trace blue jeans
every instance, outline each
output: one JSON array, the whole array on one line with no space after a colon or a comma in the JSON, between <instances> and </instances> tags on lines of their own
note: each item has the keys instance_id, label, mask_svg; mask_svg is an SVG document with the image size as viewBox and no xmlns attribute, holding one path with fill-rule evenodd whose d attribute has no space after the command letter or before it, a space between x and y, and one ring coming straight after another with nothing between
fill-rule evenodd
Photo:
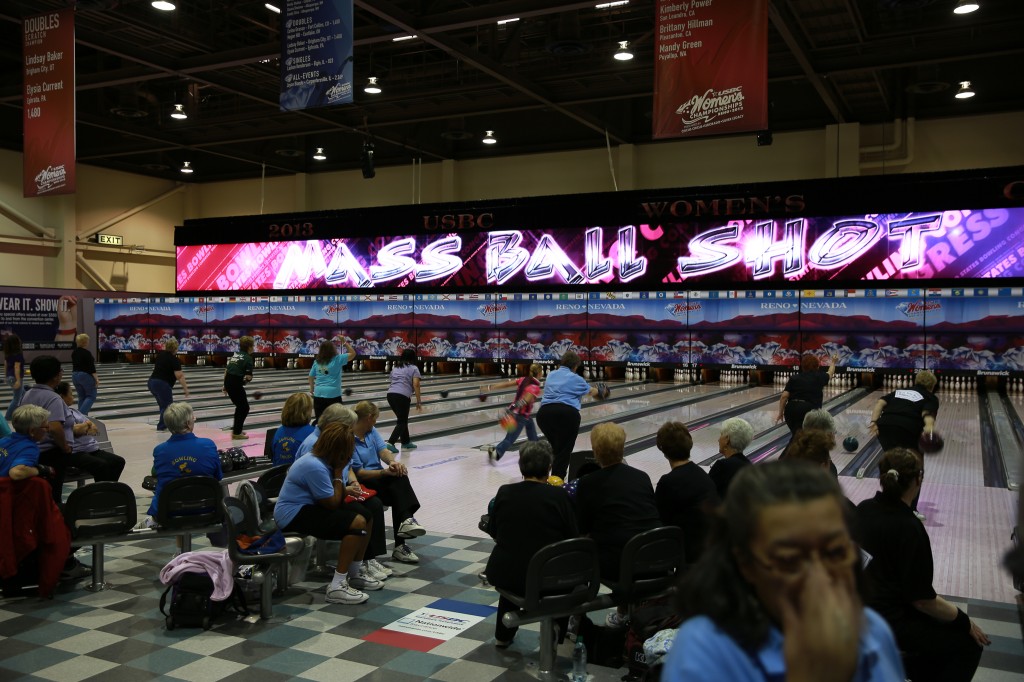
<instances>
[{"instance_id":1,"label":"blue jeans","mask_svg":"<svg viewBox=\"0 0 1024 682\"><path fill-rule=\"evenodd\" d=\"M72 373L72 378L77 394L79 406L79 411L87 416L97 397L97 392L96 381L92 374L85 372L77 371Z\"/></svg>"},{"instance_id":2,"label":"blue jeans","mask_svg":"<svg viewBox=\"0 0 1024 682\"><path fill-rule=\"evenodd\" d=\"M5 415L7 421L10 422L12 418L14 410L19 406L20 406L21 400L26 390L24 378L19 389L13 389L12 399ZM9 375L5 378L9 386L13 387L16 380L14 375Z\"/></svg>"},{"instance_id":3,"label":"blue jeans","mask_svg":"<svg viewBox=\"0 0 1024 682\"><path fill-rule=\"evenodd\" d=\"M157 425L157 431L167 430L164 421L164 412L169 405L173 403L173 389L171 385L165 381L158 379L150 378L147 385L149 390L157 401L159 409L159 419Z\"/></svg>"},{"instance_id":4,"label":"blue jeans","mask_svg":"<svg viewBox=\"0 0 1024 682\"><path fill-rule=\"evenodd\" d=\"M538 436L535 424L531 416L524 416L519 414L515 414L516 422L516 426L514 430L507 433L506 437L499 443L495 447L496 453L499 457L503 455L506 450L514 444L525 427L528 440L533 441L538 441Z\"/></svg>"}]
</instances>

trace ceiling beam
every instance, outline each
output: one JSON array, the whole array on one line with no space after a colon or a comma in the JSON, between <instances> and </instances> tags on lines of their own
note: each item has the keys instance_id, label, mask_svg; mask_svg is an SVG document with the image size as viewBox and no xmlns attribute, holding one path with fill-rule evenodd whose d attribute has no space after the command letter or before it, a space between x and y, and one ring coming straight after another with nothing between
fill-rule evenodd
<instances>
[{"instance_id":1,"label":"ceiling beam","mask_svg":"<svg viewBox=\"0 0 1024 682\"><path fill-rule=\"evenodd\" d=\"M415 18L386 0L353 0L356 6L394 25L411 34L415 34L422 40L448 53L498 81L512 87L558 112L602 135L606 134L618 144L628 143L626 139L608 130L607 124L594 119L588 115L578 113L556 103L553 98L538 86L516 75L502 65L479 53L455 38L439 33L420 33Z\"/></svg>"}]
</instances>

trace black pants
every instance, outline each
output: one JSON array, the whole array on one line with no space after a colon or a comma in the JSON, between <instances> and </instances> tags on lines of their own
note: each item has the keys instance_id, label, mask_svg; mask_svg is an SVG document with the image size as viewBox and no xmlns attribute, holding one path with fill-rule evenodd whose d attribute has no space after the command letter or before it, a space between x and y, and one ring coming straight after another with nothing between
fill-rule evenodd
<instances>
[{"instance_id":1,"label":"black pants","mask_svg":"<svg viewBox=\"0 0 1024 682\"><path fill-rule=\"evenodd\" d=\"M342 400L341 396L331 398L314 396L313 400L314 414L314 422L318 422L319 418L327 407L333 404L342 404Z\"/></svg>"},{"instance_id":2,"label":"black pants","mask_svg":"<svg viewBox=\"0 0 1024 682\"><path fill-rule=\"evenodd\" d=\"M906 673L911 680L933 682L969 682L973 677L978 666L983 650L958 623L944 623L923 614L913 614L909 617L889 622L900 650L904 652Z\"/></svg>"},{"instance_id":3,"label":"black pants","mask_svg":"<svg viewBox=\"0 0 1024 682\"><path fill-rule=\"evenodd\" d=\"M105 481L117 482L125 466L125 459L115 454L102 450L98 450L91 452L83 452L73 453L67 457L70 465L87 472L92 475L96 482Z\"/></svg>"},{"instance_id":4,"label":"black pants","mask_svg":"<svg viewBox=\"0 0 1024 682\"><path fill-rule=\"evenodd\" d=\"M62 450L55 448L40 452L39 463L52 467L55 473L53 477L49 479L53 499L58 506L62 508L62 491L67 467L71 465L69 461L70 455Z\"/></svg>"},{"instance_id":5,"label":"black pants","mask_svg":"<svg viewBox=\"0 0 1024 682\"><path fill-rule=\"evenodd\" d=\"M572 406L561 403L543 403L537 414L536 420L539 427L551 446L554 454L554 459L551 474L565 479L568 470L570 457L574 447L581 422L581 416L579 410Z\"/></svg>"},{"instance_id":6,"label":"black pants","mask_svg":"<svg viewBox=\"0 0 1024 682\"><path fill-rule=\"evenodd\" d=\"M359 503L368 510L372 516L373 527L365 556L365 560L386 554L386 536L384 514L384 504L378 495Z\"/></svg>"},{"instance_id":7,"label":"black pants","mask_svg":"<svg viewBox=\"0 0 1024 682\"><path fill-rule=\"evenodd\" d=\"M922 426L919 430L900 421L888 421L880 418L876 425L878 432L878 437L883 453L893 448L902 447L918 452L920 447L919 442L924 430ZM920 490L912 502L911 509L917 512L920 495Z\"/></svg>"},{"instance_id":8,"label":"black pants","mask_svg":"<svg viewBox=\"0 0 1024 682\"><path fill-rule=\"evenodd\" d=\"M785 422L791 433L794 434L802 428L804 418L808 412L816 408L812 403L801 400L788 400L784 410L784 416Z\"/></svg>"},{"instance_id":9,"label":"black pants","mask_svg":"<svg viewBox=\"0 0 1024 682\"><path fill-rule=\"evenodd\" d=\"M391 445L400 442L404 445L410 443L410 437L408 427L408 421L411 405L411 398L399 393L388 393L386 397L389 405L395 414L397 422L388 440Z\"/></svg>"},{"instance_id":10,"label":"black pants","mask_svg":"<svg viewBox=\"0 0 1024 682\"><path fill-rule=\"evenodd\" d=\"M224 381L224 386L232 403L234 404L235 408L232 430L232 434L239 434L243 432L244 421L249 413L250 409L245 388L245 383L242 377L236 375L226 374Z\"/></svg>"},{"instance_id":11,"label":"black pants","mask_svg":"<svg viewBox=\"0 0 1024 682\"><path fill-rule=\"evenodd\" d=\"M382 477L359 482L365 487L377 490L377 495L374 499L379 499L383 504L391 507L394 539L396 546L404 544L405 540L398 537L398 531L402 522L409 518L414 516L421 506L408 478L404 476L395 477L389 476Z\"/></svg>"}]
</instances>

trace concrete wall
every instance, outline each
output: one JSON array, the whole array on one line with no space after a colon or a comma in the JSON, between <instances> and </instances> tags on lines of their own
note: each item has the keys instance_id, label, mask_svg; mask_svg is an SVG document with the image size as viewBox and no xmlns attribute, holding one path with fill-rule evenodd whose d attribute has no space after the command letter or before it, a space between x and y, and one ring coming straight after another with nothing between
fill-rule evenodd
<instances>
[{"instance_id":1,"label":"concrete wall","mask_svg":"<svg viewBox=\"0 0 1024 682\"><path fill-rule=\"evenodd\" d=\"M768 181L938 171L1024 165L1024 111L998 115L869 126L850 124L803 132L775 134L772 146L757 147L753 134L748 135L612 147L610 158L606 148L579 151L517 156L378 168L375 180L364 180L359 170L219 183L185 185L82 165L78 167L79 191L74 196L22 199L21 154L0 150L0 285L97 290L104 287L74 261L76 249L97 278L134 292L169 293L174 291L173 228L188 218L278 213L409 204L418 196L422 202L461 201L605 191L697 186ZM142 209L102 231L125 237L123 249L75 245L75 238L131 209L145 205ZM54 240L40 240L17 224L22 218L53 230ZM869 149L886 145L893 148L883 153Z\"/></svg>"}]
</instances>

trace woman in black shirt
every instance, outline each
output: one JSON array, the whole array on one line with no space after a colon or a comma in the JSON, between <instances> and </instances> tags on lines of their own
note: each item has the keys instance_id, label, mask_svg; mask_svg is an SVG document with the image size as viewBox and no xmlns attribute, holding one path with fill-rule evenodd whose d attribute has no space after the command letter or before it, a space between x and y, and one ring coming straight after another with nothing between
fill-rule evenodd
<instances>
[{"instance_id":1,"label":"woman in black shirt","mask_svg":"<svg viewBox=\"0 0 1024 682\"><path fill-rule=\"evenodd\" d=\"M100 383L97 373L94 357L87 347L91 338L85 333L76 335L76 347L71 353L72 365L72 378L78 397L78 409L84 416L88 414L97 397L97 390Z\"/></svg>"},{"instance_id":2,"label":"woman in black shirt","mask_svg":"<svg viewBox=\"0 0 1024 682\"><path fill-rule=\"evenodd\" d=\"M683 531L684 557L687 564L695 563L703 550L713 511L719 501L714 482L704 470L690 459L693 442L692 437L685 425L677 421L668 421L659 428L656 437L656 445L670 463L671 471L660 478L655 490L656 504L662 523L667 526L679 526Z\"/></svg>"},{"instance_id":3,"label":"woman in black shirt","mask_svg":"<svg viewBox=\"0 0 1024 682\"><path fill-rule=\"evenodd\" d=\"M519 467L524 480L518 483L504 485L499 488L489 515L488 533L497 541L486 565L486 576L490 584L520 595L524 594L527 569L532 556L540 549L552 543L577 536L577 525L569 498L564 489L546 484L553 460L552 449L547 442L530 441L522 447L519 457ZM518 628L507 628L501 620L504 614L518 608L503 596L499 600L495 632L496 646L503 648L511 644Z\"/></svg>"},{"instance_id":4,"label":"woman in black shirt","mask_svg":"<svg viewBox=\"0 0 1024 682\"><path fill-rule=\"evenodd\" d=\"M779 410L776 421L785 421L792 435L802 427L804 417L810 410L823 407L823 389L834 375L838 359L837 355L831 355L831 363L827 371L821 370L818 358L810 353L805 353L801 360L801 371L789 379L780 397Z\"/></svg>"},{"instance_id":5,"label":"woman in black shirt","mask_svg":"<svg viewBox=\"0 0 1024 682\"><path fill-rule=\"evenodd\" d=\"M933 433L939 404L937 397L932 392L938 380L932 371L925 370L917 373L914 387L907 389L899 389L884 396L877 401L873 410L868 431L877 436L884 451L899 447L919 450L919 440L924 432Z\"/></svg>"},{"instance_id":6,"label":"woman in black shirt","mask_svg":"<svg viewBox=\"0 0 1024 682\"><path fill-rule=\"evenodd\" d=\"M157 425L157 430L162 432L167 430L164 420L164 411L173 401L173 387L176 381L180 381L186 399L190 397L189 391L180 360L176 356L178 341L173 338L165 340L164 349L156 354L154 361L154 369L148 382L147 387L156 400L159 408L159 419Z\"/></svg>"},{"instance_id":7,"label":"woman in black shirt","mask_svg":"<svg viewBox=\"0 0 1024 682\"><path fill-rule=\"evenodd\" d=\"M880 613L890 625L902 652L907 673L911 679L932 682L967 682L972 679L979 662L983 647L990 643L985 633L960 610L935 593L933 586L933 556L928 534L922 523L913 515L910 505L920 489L924 473L923 462L917 453L904 447L885 452L879 465L881 492L857 506L857 522L862 548L871 558L865 570L868 605Z\"/></svg>"}]
</instances>

